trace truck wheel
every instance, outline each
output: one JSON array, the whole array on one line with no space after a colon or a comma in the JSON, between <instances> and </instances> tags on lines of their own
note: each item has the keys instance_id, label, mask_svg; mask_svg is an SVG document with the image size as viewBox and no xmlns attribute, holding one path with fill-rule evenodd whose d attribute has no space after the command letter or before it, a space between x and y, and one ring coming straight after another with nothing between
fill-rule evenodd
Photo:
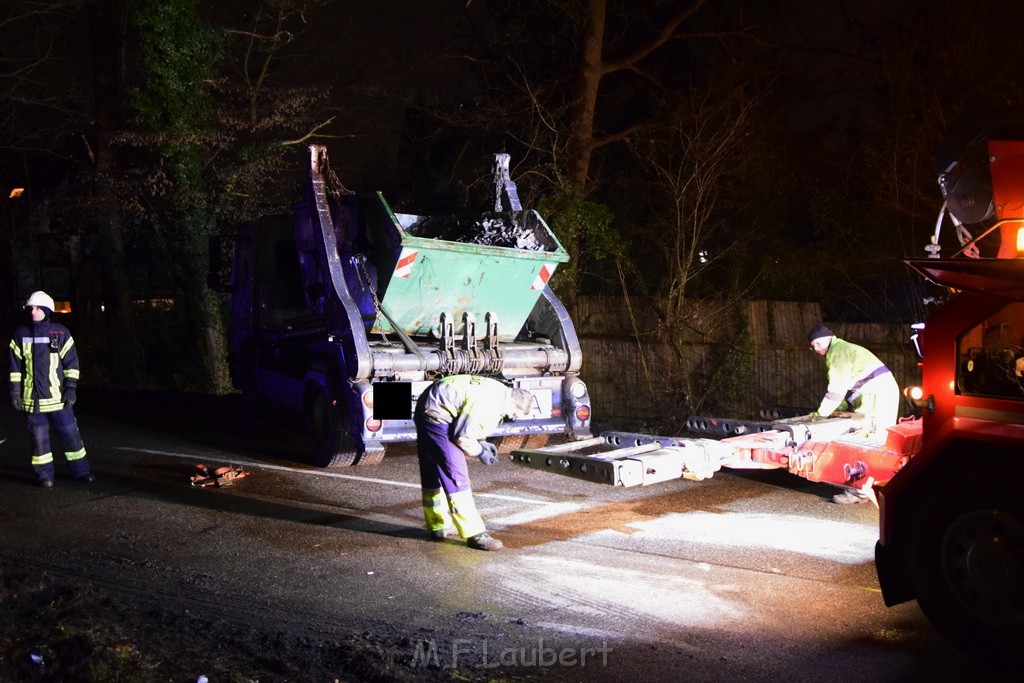
<instances>
[{"instance_id":1,"label":"truck wheel","mask_svg":"<svg viewBox=\"0 0 1024 683\"><path fill-rule=\"evenodd\" d=\"M380 464L385 456L386 450L383 446L376 448L368 448L361 453L356 463L357 466L370 466Z\"/></svg>"},{"instance_id":2,"label":"truck wheel","mask_svg":"<svg viewBox=\"0 0 1024 683\"><path fill-rule=\"evenodd\" d=\"M312 440L312 464L318 467L352 466L358 457L355 440L347 428L344 416L344 411L334 404L329 394L321 387L317 387L312 393L307 406L307 428Z\"/></svg>"},{"instance_id":3,"label":"truck wheel","mask_svg":"<svg viewBox=\"0 0 1024 683\"><path fill-rule=\"evenodd\" d=\"M908 566L921 608L939 631L963 649L998 656L1013 655L1024 645L1024 505L1018 492L1006 483L1016 478L1008 474L976 484L957 485L950 482L932 489L922 502L911 530L916 536L909 547Z\"/></svg>"}]
</instances>

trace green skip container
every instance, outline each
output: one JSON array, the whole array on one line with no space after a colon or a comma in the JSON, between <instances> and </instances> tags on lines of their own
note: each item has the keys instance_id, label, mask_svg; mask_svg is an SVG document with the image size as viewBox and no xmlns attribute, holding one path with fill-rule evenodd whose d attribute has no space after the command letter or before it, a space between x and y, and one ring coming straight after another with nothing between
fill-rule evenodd
<instances>
[{"instance_id":1,"label":"green skip container","mask_svg":"<svg viewBox=\"0 0 1024 683\"><path fill-rule=\"evenodd\" d=\"M487 312L497 316L499 341L510 341L516 338L558 265L569 260L568 254L538 213L532 210L483 214L471 217L449 216L433 217L394 213L378 192L379 211L370 211L370 232L376 244L385 248L374 250L377 273L377 296L382 308L407 335L440 335L440 317L443 312L450 316L456 336L464 334L463 314L468 312L474 316L481 334ZM394 328L383 315L378 314L371 330L380 333L395 332Z\"/></svg>"}]
</instances>

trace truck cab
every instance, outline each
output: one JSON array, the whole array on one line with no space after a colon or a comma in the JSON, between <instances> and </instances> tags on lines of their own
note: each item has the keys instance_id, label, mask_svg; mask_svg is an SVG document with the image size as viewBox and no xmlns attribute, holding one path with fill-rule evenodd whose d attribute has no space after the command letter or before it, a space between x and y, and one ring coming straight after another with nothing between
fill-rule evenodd
<instances>
[{"instance_id":1,"label":"truck cab","mask_svg":"<svg viewBox=\"0 0 1024 683\"><path fill-rule=\"evenodd\" d=\"M927 249L932 257L906 260L908 265L944 291L942 304L928 317L919 333L921 384L908 395L922 411L921 447L887 483L875 487L880 513L880 536L876 546L876 567L886 606L916 599L931 622L949 639L971 651L1018 657L1024 638L1024 394L1024 168L1024 132L996 117L983 135L972 135L961 160L940 166L940 184L962 244L952 258L939 258L938 231ZM998 248L979 248L981 237L999 236ZM977 240L964 227L975 221L985 223Z\"/></svg>"}]
</instances>

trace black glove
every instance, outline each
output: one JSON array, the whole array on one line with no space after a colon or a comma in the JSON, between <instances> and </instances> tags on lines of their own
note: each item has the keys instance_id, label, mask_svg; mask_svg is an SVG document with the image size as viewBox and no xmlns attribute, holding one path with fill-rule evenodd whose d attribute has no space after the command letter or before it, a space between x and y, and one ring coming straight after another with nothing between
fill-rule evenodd
<instances>
[{"instance_id":1,"label":"black glove","mask_svg":"<svg viewBox=\"0 0 1024 683\"><path fill-rule=\"evenodd\" d=\"M482 449L478 456L481 462L487 465L494 464L497 460L497 447L492 443L485 441L481 441L480 444Z\"/></svg>"},{"instance_id":2,"label":"black glove","mask_svg":"<svg viewBox=\"0 0 1024 683\"><path fill-rule=\"evenodd\" d=\"M73 406L77 399L76 391L76 387L67 387L63 393L63 402L65 406L69 407Z\"/></svg>"},{"instance_id":3,"label":"black glove","mask_svg":"<svg viewBox=\"0 0 1024 683\"><path fill-rule=\"evenodd\" d=\"M11 400L11 405L15 411L23 411L23 406L20 394L12 392L10 396Z\"/></svg>"}]
</instances>

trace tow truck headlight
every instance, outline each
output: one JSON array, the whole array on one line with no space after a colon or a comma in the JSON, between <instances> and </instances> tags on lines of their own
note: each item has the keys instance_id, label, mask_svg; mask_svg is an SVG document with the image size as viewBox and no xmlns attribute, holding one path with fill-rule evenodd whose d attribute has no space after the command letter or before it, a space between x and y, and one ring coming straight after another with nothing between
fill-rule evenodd
<instances>
[{"instance_id":1,"label":"tow truck headlight","mask_svg":"<svg viewBox=\"0 0 1024 683\"><path fill-rule=\"evenodd\" d=\"M929 410L929 412L934 412L935 407L934 396L930 395L925 396L923 388L918 386L909 386L904 389L903 394L915 407Z\"/></svg>"}]
</instances>

